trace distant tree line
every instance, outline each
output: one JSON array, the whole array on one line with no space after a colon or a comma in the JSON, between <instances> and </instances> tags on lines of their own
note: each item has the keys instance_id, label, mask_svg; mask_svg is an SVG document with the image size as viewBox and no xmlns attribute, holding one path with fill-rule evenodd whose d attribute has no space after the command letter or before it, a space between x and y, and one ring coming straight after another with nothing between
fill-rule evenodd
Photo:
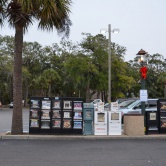
<instances>
[{"instance_id":1,"label":"distant tree line","mask_svg":"<svg viewBox=\"0 0 166 166\"><path fill-rule=\"evenodd\" d=\"M43 46L36 42L23 42L22 67L22 94L25 105L28 103L30 96L60 96L83 97L85 102L89 102L93 94L101 95L103 101L107 102L108 88L108 55L107 50L108 42L105 36L99 34L95 36L84 32L82 41L78 43L74 43L71 41L61 40L60 44L54 43L50 46ZM139 70L141 65L137 63L137 58L134 59L127 62L124 61L124 57L126 52L126 48L112 42L111 49L112 65L112 89L112 102L117 98L139 97L140 83L141 80ZM0 36L0 80L1 78L0 87L0 99L3 104L7 104L11 101L13 101L13 78L14 38L11 36ZM146 87L148 91L148 98L161 98L166 97L166 60L162 55L158 54L147 55L148 59L148 65L147 63L148 70L146 82Z\"/></svg>"}]
</instances>

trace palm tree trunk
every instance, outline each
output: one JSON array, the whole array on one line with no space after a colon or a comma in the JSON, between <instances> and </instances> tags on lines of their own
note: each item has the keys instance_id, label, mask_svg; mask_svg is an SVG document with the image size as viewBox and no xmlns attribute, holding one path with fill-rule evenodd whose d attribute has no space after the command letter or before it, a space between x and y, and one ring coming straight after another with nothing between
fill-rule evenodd
<instances>
[{"instance_id":1,"label":"palm tree trunk","mask_svg":"<svg viewBox=\"0 0 166 166\"><path fill-rule=\"evenodd\" d=\"M22 57L23 39L23 27L18 25L15 25L15 42L14 59L14 65L13 82L13 100L14 104L12 122L11 134L22 134L23 132L22 115Z\"/></svg>"}]
</instances>

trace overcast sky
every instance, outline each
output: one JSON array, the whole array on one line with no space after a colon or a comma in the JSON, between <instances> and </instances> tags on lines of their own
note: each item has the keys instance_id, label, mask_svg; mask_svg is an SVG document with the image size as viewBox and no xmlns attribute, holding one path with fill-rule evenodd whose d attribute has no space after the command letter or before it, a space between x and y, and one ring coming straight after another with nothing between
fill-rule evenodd
<instances>
[{"instance_id":1,"label":"overcast sky","mask_svg":"<svg viewBox=\"0 0 166 166\"><path fill-rule=\"evenodd\" d=\"M95 36L100 33L100 28L108 28L108 24L111 24L112 29L117 28L121 29L119 34L111 34L111 41L116 43L122 46L126 47L127 51L125 57L126 61L134 59L137 53L140 49L143 49L152 55L158 53L162 55L166 58L166 0L73 0L73 5L72 5L70 18L73 24L71 28L70 36L69 40L76 42L80 42L83 37L81 34L83 32L89 33ZM50 45L53 43L59 43L61 38L55 33L45 31L37 30L37 26L33 25L29 30L24 37L24 41L36 41L42 45ZM0 29L0 34L4 36L5 35L10 35L14 36L14 29L8 29L8 26L7 26Z\"/></svg>"}]
</instances>

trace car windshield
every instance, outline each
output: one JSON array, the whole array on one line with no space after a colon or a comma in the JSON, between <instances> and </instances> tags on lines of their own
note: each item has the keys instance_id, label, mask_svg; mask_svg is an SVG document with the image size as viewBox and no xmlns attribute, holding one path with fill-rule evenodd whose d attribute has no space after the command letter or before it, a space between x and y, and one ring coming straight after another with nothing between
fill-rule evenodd
<instances>
[{"instance_id":1,"label":"car windshield","mask_svg":"<svg viewBox=\"0 0 166 166\"><path fill-rule=\"evenodd\" d=\"M128 101L124 101L119 104L119 107L126 107L135 101L136 100L126 100Z\"/></svg>"},{"instance_id":2,"label":"car windshield","mask_svg":"<svg viewBox=\"0 0 166 166\"><path fill-rule=\"evenodd\" d=\"M129 109L132 108L137 104L141 101L140 100L136 100L136 101L132 103L125 108Z\"/></svg>"}]
</instances>

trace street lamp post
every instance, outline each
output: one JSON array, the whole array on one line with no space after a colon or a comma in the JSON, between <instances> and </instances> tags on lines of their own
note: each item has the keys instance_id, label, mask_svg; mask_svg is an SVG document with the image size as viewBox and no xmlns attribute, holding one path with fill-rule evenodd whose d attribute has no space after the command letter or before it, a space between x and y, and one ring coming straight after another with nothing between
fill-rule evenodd
<instances>
[{"instance_id":1,"label":"street lamp post","mask_svg":"<svg viewBox=\"0 0 166 166\"><path fill-rule=\"evenodd\" d=\"M111 26L109 23L108 28L108 36L109 34L108 39L108 96L109 110L111 110Z\"/></svg>"},{"instance_id":2,"label":"street lamp post","mask_svg":"<svg viewBox=\"0 0 166 166\"><path fill-rule=\"evenodd\" d=\"M138 61L140 63L141 67L140 71L141 75L141 90L145 90L145 82L147 70L146 64L147 66L147 60L146 56L147 52L142 49L137 53ZM144 127L146 122L145 113L145 101L141 101L141 112L144 116Z\"/></svg>"},{"instance_id":3,"label":"street lamp post","mask_svg":"<svg viewBox=\"0 0 166 166\"><path fill-rule=\"evenodd\" d=\"M119 33L119 29L114 29L111 31L111 24L108 25L108 30L104 29L100 29L102 30L99 32L104 33L108 32L108 96L109 110L111 110L111 62L112 64L111 59L111 32L116 33Z\"/></svg>"}]
</instances>

